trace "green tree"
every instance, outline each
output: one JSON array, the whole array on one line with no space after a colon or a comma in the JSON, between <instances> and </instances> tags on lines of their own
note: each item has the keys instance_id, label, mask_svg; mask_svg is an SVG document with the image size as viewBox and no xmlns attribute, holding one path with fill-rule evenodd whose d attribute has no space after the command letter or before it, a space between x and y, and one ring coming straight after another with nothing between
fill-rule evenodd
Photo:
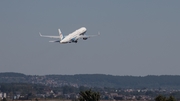
<instances>
[{"instance_id":1,"label":"green tree","mask_svg":"<svg viewBox=\"0 0 180 101\"><path fill-rule=\"evenodd\" d=\"M91 88L90 90L82 91L79 93L80 97L79 100L82 101L99 101L100 100L100 96L99 92L95 92L91 91Z\"/></svg>"},{"instance_id":2,"label":"green tree","mask_svg":"<svg viewBox=\"0 0 180 101\"><path fill-rule=\"evenodd\" d=\"M155 100L156 101L176 101L176 100L173 96L169 96L169 98L167 98L161 95L160 95L156 97Z\"/></svg>"},{"instance_id":3,"label":"green tree","mask_svg":"<svg viewBox=\"0 0 180 101\"><path fill-rule=\"evenodd\" d=\"M160 95L156 97L155 100L156 101L166 101L166 97L165 97L161 95Z\"/></svg>"},{"instance_id":4,"label":"green tree","mask_svg":"<svg viewBox=\"0 0 180 101\"><path fill-rule=\"evenodd\" d=\"M8 101L6 100L8 99L4 98L0 101Z\"/></svg>"},{"instance_id":5,"label":"green tree","mask_svg":"<svg viewBox=\"0 0 180 101\"><path fill-rule=\"evenodd\" d=\"M165 101L176 101L176 99L172 96L171 96Z\"/></svg>"}]
</instances>

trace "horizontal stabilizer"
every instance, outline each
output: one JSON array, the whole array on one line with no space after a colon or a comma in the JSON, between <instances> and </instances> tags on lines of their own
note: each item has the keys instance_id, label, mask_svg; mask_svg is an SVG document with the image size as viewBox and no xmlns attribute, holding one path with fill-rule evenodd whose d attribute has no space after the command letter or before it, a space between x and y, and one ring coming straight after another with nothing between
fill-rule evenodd
<instances>
[{"instance_id":1,"label":"horizontal stabilizer","mask_svg":"<svg viewBox=\"0 0 180 101\"><path fill-rule=\"evenodd\" d=\"M55 42L53 43L58 42L60 43L60 40L55 40L53 41L48 41L51 42Z\"/></svg>"},{"instance_id":2,"label":"horizontal stabilizer","mask_svg":"<svg viewBox=\"0 0 180 101\"><path fill-rule=\"evenodd\" d=\"M98 35L100 35L100 32L98 32Z\"/></svg>"}]
</instances>

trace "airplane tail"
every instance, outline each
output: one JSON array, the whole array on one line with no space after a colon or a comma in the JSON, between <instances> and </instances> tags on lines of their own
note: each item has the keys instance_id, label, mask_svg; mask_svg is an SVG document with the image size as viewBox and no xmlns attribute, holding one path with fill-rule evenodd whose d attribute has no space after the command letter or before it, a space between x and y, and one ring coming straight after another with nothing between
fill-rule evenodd
<instances>
[{"instance_id":1,"label":"airplane tail","mask_svg":"<svg viewBox=\"0 0 180 101\"><path fill-rule=\"evenodd\" d=\"M59 34L60 38L61 41L63 38L63 34L62 34L60 29L58 29Z\"/></svg>"}]
</instances>

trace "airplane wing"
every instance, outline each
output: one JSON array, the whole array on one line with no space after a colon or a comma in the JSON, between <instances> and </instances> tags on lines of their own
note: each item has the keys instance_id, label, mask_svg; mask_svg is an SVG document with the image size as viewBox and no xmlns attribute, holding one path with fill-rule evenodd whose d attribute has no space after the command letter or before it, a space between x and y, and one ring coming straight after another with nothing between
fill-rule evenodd
<instances>
[{"instance_id":1,"label":"airplane wing","mask_svg":"<svg viewBox=\"0 0 180 101\"><path fill-rule=\"evenodd\" d=\"M57 42L60 42L60 40L56 40L52 41L48 41L51 42L55 42L53 43Z\"/></svg>"},{"instance_id":2,"label":"airplane wing","mask_svg":"<svg viewBox=\"0 0 180 101\"><path fill-rule=\"evenodd\" d=\"M42 37L55 38L60 38L60 36L54 36L42 35L39 31L39 35Z\"/></svg>"},{"instance_id":3,"label":"airplane wing","mask_svg":"<svg viewBox=\"0 0 180 101\"><path fill-rule=\"evenodd\" d=\"M83 35L79 36L79 39L84 39L85 40L91 37L94 37L100 35L100 33L99 31L97 35Z\"/></svg>"}]
</instances>

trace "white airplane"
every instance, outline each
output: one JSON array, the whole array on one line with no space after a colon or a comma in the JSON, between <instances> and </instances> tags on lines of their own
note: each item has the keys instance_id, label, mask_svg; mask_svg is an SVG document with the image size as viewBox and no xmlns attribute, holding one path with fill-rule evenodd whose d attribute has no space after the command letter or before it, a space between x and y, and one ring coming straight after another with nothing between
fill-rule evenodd
<instances>
[{"instance_id":1,"label":"white airplane","mask_svg":"<svg viewBox=\"0 0 180 101\"><path fill-rule=\"evenodd\" d=\"M64 37L63 38L63 34L62 34L60 29L58 29L59 35L60 36L56 36L42 35L39 31L39 33L41 37L56 38L60 40L50 41L48 42L58 42L63 44L68 43L78 43L76 42L80 39L86 40L91 37L98 36L96 35L89 35L91 36L83 35L86 33L87 29L84 27L80 27L82 28L78 29L75 31ZM100 35L100 33L97 34Z\"/></svg>"}]
</instances>

